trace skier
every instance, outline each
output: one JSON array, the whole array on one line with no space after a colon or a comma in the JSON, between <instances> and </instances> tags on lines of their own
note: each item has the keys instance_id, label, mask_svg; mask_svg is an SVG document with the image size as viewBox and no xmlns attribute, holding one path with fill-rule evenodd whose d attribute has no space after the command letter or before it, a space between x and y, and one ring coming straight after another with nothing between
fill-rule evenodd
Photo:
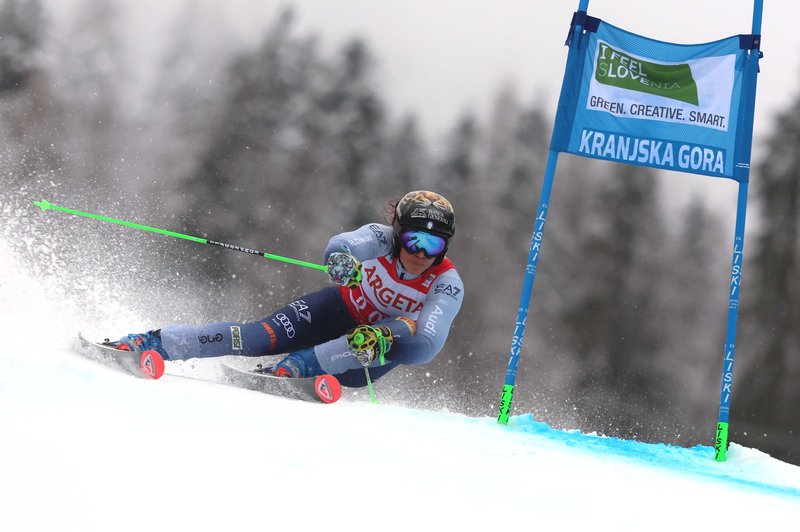
<instances>
[{"instance_id":1,"label":"skier","mask_svg":"<svg viewBox=\"0 0 800 532\"><path fill-rule=\"evenodd\" d=\"M412 191L388 206L392 211L392 226L375 223L331 237L324 254L329 277L335 284L299 298L259 321L247 323L221 322L200 326L174 325L140 334L131 334L109 344L118 349L134 351L156 350L166 360L236 355L257 357L285 353L290 354L264 371L283 377L310 377L327 373L336 376L342 385L353 387L366 386L364 367L369 367L371 379L376 380L400 364L425 364L434 358L444 345L451 325L460 309L464 295L463 282L446 253L455 228L454 212L450 203L441 195L428 191Z\"/></svg>"}]
</instances>

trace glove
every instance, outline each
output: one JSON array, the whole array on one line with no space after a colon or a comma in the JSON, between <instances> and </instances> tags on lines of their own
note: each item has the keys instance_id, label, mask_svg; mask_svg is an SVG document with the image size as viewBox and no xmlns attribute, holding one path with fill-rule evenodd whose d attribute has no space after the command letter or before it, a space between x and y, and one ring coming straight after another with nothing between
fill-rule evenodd
<instances>
[{"instance_id":1,"label":"glove","mask_svg":"<svg viewBox=\"0 0 800 532\"><path fill-rule=\"evenodd\" d=\"M361 283L362 277L362 266L361 262L349 253L334 252L330 254L327 263L327 271L330 278L335 284L352 288L356 288Z\"/></svg>"},{"instance_id":2,"label":"glove","mask_svg":"<svg viewBox=\"0 0 800 532\"><path fill-rule=\"evenodd\" d=\"M374 327L367 325L359 325L347 333L347 340L350 351L363 366L367 367L376 359L380 360L381 364L385 363L384 355L390 350L393 342L393 338L391 330L388 326Z\"/></svg>"}]
</instances>

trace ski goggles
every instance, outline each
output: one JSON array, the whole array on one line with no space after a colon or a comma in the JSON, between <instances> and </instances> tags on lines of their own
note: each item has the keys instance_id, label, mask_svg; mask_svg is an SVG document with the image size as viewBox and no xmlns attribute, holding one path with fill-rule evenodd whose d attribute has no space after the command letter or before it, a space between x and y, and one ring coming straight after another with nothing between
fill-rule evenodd
<instances>
[{"instance_id":1,"label":"ski goggles","mask_svg":"<svg viewBox=\"0 0 800 532\"><path fill-rule=\"evenodd\" d=\"M447 239L424 231L416 230L405 230L400 233L401 243L404 249L411 254L415 255L422 250L427 258L433 258L441 254L447 248Z\"/></svg>"}]
</instances>

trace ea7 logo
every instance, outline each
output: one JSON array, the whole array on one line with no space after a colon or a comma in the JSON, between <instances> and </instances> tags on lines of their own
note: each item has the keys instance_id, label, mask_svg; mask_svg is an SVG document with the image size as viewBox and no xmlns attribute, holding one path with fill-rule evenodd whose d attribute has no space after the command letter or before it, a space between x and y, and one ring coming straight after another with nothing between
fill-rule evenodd
<instances>
[{"instance_id":1,"label":"ea7 logo","mask_svg":"<svg viewBox=\"0 0 800 532\"><path fill-rule=\"evenodd\" d=\"M312 322L311 313L308 307L303 300L298 300L289 304L293 308L296 315L297 319L302 319L310 324Z\"/></svg>"},{"instance_id":2,"label":"ea7 logo","mask_svg":"<svg viewBox=\"0 0 800 532\"><path fill-rule=\"evenodd\" d=\"M450 296L454 299L462 292L461 288L457 287L447 284L437 284L434 288L434 293L439 294L443 293Z\"/></svg>"},{"instance_id":3,"label":"ea7 logo","mask_svg":"<svg viewBox=\"0 0 800 532\"><path fill-rule=\"evenodd\" d=\"M378 241L379 242L384 245L387 245L388 243L387 239L383 231L377 224L372 224L368 226Z\"/></svg>"}]
</instances>

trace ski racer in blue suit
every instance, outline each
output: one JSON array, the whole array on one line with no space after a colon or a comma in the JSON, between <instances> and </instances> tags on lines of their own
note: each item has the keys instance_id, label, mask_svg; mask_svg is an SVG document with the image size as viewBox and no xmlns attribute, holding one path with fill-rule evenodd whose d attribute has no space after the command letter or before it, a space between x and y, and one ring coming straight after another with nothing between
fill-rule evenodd
<instances>
[{"instance_id":1,"label":"ski racer in blue suit","mask_svg":"<svg viewBox=\"0 0 800 532\"><path fill-rule=\"evenodd\" d=\"M446 253L455 228L454 212L450 203L441 195L428 191L414 191L404 195L394 207L391 226L375 223L332 237L324 253L328 274L335 284L299 298L260 320L246 323L222 322L198 326L174 325L140 334L132 334L110 344L119 349L138 351L154 349L166 360L233 355L258 357L289 352L284 359L266 370L281 377L310 377L327 373L337 376L342 385L355 387L367 385L364 367L368 367L371 379L376 380L399 365L419 365L431 361L444 346L451 326L462 305L464 294L463 282Z\"/></svg>"}]
</instances>

